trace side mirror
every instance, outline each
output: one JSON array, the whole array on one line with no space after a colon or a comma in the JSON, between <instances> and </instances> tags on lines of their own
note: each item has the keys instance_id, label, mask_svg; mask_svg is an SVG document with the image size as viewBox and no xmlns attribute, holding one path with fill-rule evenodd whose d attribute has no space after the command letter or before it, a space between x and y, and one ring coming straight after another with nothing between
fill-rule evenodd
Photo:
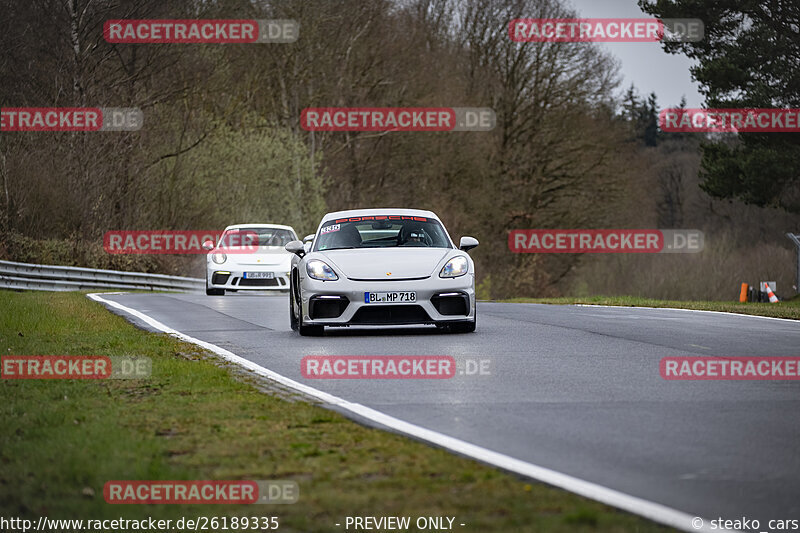
<instances>
[{"instance_id":1,"label":"side mirror","mask_svg":"<svg viewBox=\"0 0 800 533\"><path fill-rule=\"evenodd\" d=\"M304 237L303 240L304 243L313 241L315 235L313 234L309 234Z\"/></svg>"},{"instance_id":2,"label":"side mirror","mask_svg":"<svg viewBox=\"0 0 800 533\"><path fill-rule=\"evenodd\" d=\"M472 237L468 236L463 236L460 240L459 248L464 251L468 251L478 246L479 242L478 240Z\"/></svg>"},{"instance_id":3,"label":"side mirror","mask_svg":"<svg viewBox=\"0 0 800 533\"><path fill-rule=\"evenodd\" d=\"M298 240L294 240L296 241L292 241L285 245L285 250L293 254L295 254L301 257L305 254L305 250L304 243Z\"/></svg>"},{"instance_id":4,"label":"side mirror","mask_svg":"<svg viewBox=\"0 0 800 533\"><path fill-rule=\"evenodd\" d=\"M214 242L211 240L205 240L201 245L204 250L208 250L209 251L214 249Z\"/></svg>"},{"instance_id":5,"label":"side mirror","mask_svg":"<svg viewBox=\"0 0 800 533\"><path fill-rule=\"evenodd\" d=\"M304 242L304 249L305 253L309 253L311 250L313 244L310 240L309 242Z\"/></svg>"}]
</instances>

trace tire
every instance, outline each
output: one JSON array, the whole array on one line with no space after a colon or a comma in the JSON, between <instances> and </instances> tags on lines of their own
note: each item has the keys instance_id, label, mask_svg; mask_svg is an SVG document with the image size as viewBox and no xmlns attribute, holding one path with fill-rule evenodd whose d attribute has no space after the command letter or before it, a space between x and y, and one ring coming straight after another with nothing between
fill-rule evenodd
<instances>
[{"instance_id":1,"label":"tire","mask_svg":"<svg viewBox=\"0 0 800 533\"><path fill-rule=\"evenodd\" d=\"M324 332L324 326L314 325L304 325L302 317L302 306L299 295L299 288L294 286L294 277L292 277L290 281L290 296L289 300L290 320L290 325L293 330L298 330L301 336L321 336ZM298 310L297 315L295 318L294 309L294 304L295 296L297 296L297 304Z\"/></svg>"},{"instance_id":2,"label":"tire","mask_svg":"<svg viewBox=\"0 0 800 533\"><path fill-rule=\"evenodd\" d=\"M295 315L294 310L294 303L295 291L293 285L293 283L290 279L290 286L288 302L289 302L289 310L290 326L293 332L298 330L298 321Z\"/></svg>"}]
</instances>

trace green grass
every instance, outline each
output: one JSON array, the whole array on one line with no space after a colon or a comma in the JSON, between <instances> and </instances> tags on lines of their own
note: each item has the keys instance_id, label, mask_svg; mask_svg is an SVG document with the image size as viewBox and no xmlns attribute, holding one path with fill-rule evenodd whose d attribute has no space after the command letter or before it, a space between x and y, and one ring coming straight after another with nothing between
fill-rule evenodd
<instances>
[{"instance_id":1,"label":"green grass","mask_svg":"<svg viewBox=\"0 0 800 533\"><path fill-rule=\"evenodd\" d=\"M666 531L664 527L540 483L530 482L402 436L361 426L338 414L303 401L292 401L260 391L237 371L194 346L167 336L143 332L79 293L21 293L0 291L0 350L6 355L144 355L153 360L153 376L143 380L75 381L57 380L0 380L0 516L35 519L42 514L52 518L171 518L205 516L279 516L281 531L334 531L346 516L454 516L468 526L463 531L506 532L514 531L593 532ZM105 481L127 479L214 479L294 479L300 486L299 502L292 505L109 505L101 494Z\"/></svg>"},{"instance_id":2,"label":"green grass","mask_svg":"<svg viewBox=\"0 0 800 533\"><path fill-rule=\"evenodd\" d=\"M502 301L514 303L533 303L562 305L579 304L618 306L675 308L725 312L800 320L800 296L795 298L777 303L747 303L716 301L681 301L659 300L635 297L613 297L596 296L592 297L531 298L515 298Z\"/></svg>"}]
</instances>

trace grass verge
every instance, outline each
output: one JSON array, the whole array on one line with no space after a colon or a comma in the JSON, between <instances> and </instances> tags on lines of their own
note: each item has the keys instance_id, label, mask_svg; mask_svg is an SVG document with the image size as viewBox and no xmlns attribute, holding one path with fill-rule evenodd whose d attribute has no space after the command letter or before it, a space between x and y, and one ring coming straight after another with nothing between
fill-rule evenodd
<instances>
[{"instance_id":1,"label":"grass verge","mask_svg":"<svg viewBox=\"0 0 800 533\"><path fill-rule=\"evenodd\" d=\"M145 380L0 380L0 516L36 519L40 516L83 519L142 518L172 519L202 516L278 516L281 531L342 531L345 516L454 516L462 531L643 532L668 530L646 520L545 485L528 481L398 435L365 427L321 407L260 392L254 385L232 377L232 370L197 347L164 335L141 331L79 293L19 293L0 290L0 347L4 355L74 355L147 356L153 360L153 376ZM299 502L292 505L108 505L101 496L106 480L294 479L301 485Z\"/></svg>"},{"instance_id":2,"label":"grass verge","mask_svg":"<svg viewBox=\"0 0 800 533\"><path fill-rule=\"evenodd\" d=\"M513 303L534 303L563 305L586 304L616 306L675 308L726 312L769 317L793 319L800 320L800 296L795 298L777 303L747 303L716 301L681 301L659 300L635 297L613 297L595 296L591 297L530 298L514 298L501 301Z\"/></svg>"}]
</instances>

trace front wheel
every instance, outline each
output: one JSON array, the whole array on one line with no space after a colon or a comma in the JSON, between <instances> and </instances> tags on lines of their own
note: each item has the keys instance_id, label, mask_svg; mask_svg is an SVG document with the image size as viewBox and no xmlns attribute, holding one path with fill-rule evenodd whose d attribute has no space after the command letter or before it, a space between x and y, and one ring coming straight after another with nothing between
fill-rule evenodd
<instances>
[{"instance_id":1,"label":"front wheel","mask_svg":"<svg viewBox=\"0 0 800 533\"><path fill-rule=\"evenodd\" d=\"M298 331L298 321L296 316L294 312L294 301L295 291L292 283L290 280L290 286L288 302L289 300L289 310L290 326L293 331Z\"/></svg>"},{"instance_id":2,"label":"front wheel","mask_svg":"<svg viewBox=\"0 0 800 533\"><path fill-rule=\"evenodd\" d=\"M324 326L314 325L304 325L303 320L302 305L300 297L299 288L294 285L294 276L290 281L289 311L290 315L290 325L293 330L299 331L301 336L321 336L324 332ZM294 312L295 294L297 297L297 316Z\"/></svg>"}]
</instances>

